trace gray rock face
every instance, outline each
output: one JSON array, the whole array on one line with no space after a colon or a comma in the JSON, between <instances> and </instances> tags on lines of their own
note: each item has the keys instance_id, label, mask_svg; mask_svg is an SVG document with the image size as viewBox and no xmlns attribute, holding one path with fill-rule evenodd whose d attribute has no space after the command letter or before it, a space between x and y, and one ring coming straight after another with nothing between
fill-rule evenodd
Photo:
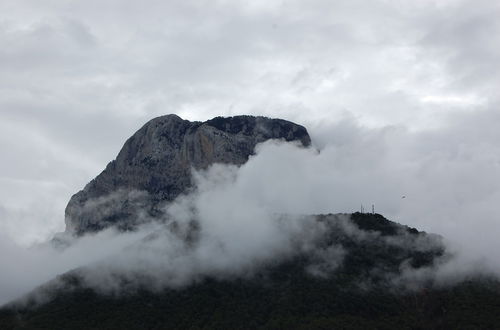
<instances>
[{"instance_id":1,"label":"gray rock face","mask_svg":"<svg viewBox=\"0 0 500 330\"><path fill-rule=\"evenodd\" d=\"M126 142L115 160L109 163L103 172L86 185L84 189L72 196L65 211L66 232L75 235L81 235L87 232L95 232L111 226L126 230L132 228L145 219L161 216L160 204L174 200L178 195L188 190L192 185L191 168L198 170L207 168L210 164L219 163L240 165L245 163L254 152L255 145L270 139L282 139L286 141L298 141L304 146L310 146L310 138L305 127L280 119L271 119L263 117L239 116L226 118L218 117L205 122L191 122L174 115L167 115L150 120L130 138Z\"/></svg>"}]
</instances>

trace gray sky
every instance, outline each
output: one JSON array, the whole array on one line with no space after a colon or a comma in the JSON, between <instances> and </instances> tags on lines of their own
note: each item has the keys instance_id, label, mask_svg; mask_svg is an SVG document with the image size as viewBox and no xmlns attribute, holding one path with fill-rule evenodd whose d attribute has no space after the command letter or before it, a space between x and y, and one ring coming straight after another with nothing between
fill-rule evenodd
<instances>
[{"instance_id":1,"label":"gray sky","mask_svg":"<svg viewBox=\"0 0 500 330\"><path fill-rule=\"evenodd\" d=\"M482 242L491 248L500 233L500 211L495 209L500 193L500 95L500 2L488 0L349 1L218 1L137 1L125 0L49 1L0 0L0 222L0 229L18 243L27 244L64 228L63 213L67 201L114 158L127 137L152 117L173 112L186 119L205 120L218 115L254 114L285 118L307 126L317 145L328 149L334 170L335 193L348 192L345 203L339 203L332 212L350 211L359 201L384 205L380 212L406 223L461 239ZM476 227L489 227L487 235L473 231ZM407 195L408 205L401 206L400 195Z\"/></svg>"}]
</instances>

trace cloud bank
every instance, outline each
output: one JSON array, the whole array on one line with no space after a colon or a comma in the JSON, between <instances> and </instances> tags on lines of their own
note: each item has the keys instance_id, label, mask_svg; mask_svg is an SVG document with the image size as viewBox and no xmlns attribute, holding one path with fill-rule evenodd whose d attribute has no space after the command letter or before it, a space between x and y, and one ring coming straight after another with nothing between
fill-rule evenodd
<instances>
[{"instance_id":1,"label":"cloud bank","mask_svg":"<svg viewBox=\"0 0 500 330\"><path fill-rule=\"evenodd\" d=\"M456 256L450 262L417 273L410 269L399 280L414 280L436 275L445 280L478 273L500 274L500 265L492 252L499 246L496 238L500 230L495 204L483 203L499 195L500 161L496 155L485 154L476 147L479 143L489 148L494 147L497 134L494 123L480 121L471 126L478 117L466 113L449 128L432 132L412 132L400 127L377 129L363 127L354 119L347 117L336 126L318 127L313 131L317 148L301 148L291 143L269 141L257 146L255 155L241 167L216 164L206 171L193 173L197 189L165 206L167 215L163 223L153 223L140 228L137 232L120 233L110 230L78 240L65 250L58 252L47 246L36 250L28 250L14 246L10 239L2 238L2 265L15 265L2 274L1 289L4 302L59 274L77 267L90 265L84 272L86 281L90 286L112 291L121 289L112 285L115 274L120 274L132 282L142 277L154 287L177 286L188 284L207 276L225 277L250 275L257 265L288 257L299 251L317 254L311 259L322 261L307 268L308 272L317 276L326 276L342 264L345 252L340 245L315 252L312 244L327 230L309 220L304 215L358 211L361 204L375 206L375 210L398 222L444 235L448 249ZM410 248L419 250L433 247L433 241L415 241ZM386 242L390 244L409 244L403 236ZM358 240L365 239L350 228L343 228L344 232L356 236ZM478 179L477 169L492 176L487 179Z\"/></svg>"}]
</instances>

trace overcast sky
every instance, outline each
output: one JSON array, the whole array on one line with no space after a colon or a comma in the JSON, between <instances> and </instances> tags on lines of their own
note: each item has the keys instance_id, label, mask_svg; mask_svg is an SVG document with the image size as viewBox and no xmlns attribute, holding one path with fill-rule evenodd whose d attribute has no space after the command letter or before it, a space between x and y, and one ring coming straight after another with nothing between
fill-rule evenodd
<instances>
[{"instance_id":1,"label":"overcast sky","mask_svg":"<svg viewBox=\"0 0 500 330\"><path fill-rule=\"evenodd\" d=\"M498 107L500 84L500 2L488 0L426 0L240 1L166 1L96 0L74 1L0 0L0 200L0 229L19 243L27 244L64 229L64 208L71 195L80 189L114 158L126 139L149 119L171 112L189 120L205 120L218 115L254 114L287 119L307 126L318 147L331 145L336 151L338 176L345 169L353 179L379 175L366 182L383 187L391 172L411 168L409 188L419 192L419 204L402 213L385 202L388 215L407 216L409 224L443 232L460 225L447 218L446 227L431 215L480 213L493 224L500 218L495 204L500 196L500 114ZM373 196L365 196L369 203L386 191L381 188L373 190ZM395 178L390 194L407 194L406 187L397 192ZM374 163L385 171L367 166L352 166L359 162ZM364 186L359 183L350 188L352 197ZM441 202L432 198L447 195L454 197ZM426 195L433 183L438 192ZM466 204L466 213L459 207Z\"/></svg>"}]
</instances>

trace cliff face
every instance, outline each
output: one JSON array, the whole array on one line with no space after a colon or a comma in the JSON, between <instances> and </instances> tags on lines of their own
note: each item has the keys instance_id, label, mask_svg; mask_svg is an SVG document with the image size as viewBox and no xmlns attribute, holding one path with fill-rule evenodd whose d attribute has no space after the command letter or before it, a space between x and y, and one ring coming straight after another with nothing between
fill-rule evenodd
<instances>
[{"instance_id":1,"label":"cliff face","mask_svg":"<svg viewBox=\"0 0 500 330\"><path fill-rule=\"evenodd\" d=\"M174 115L167 115L150 120L130 138L126 142L115 160L109 163L105 170L70 199L65 211L66 232L78 235L88 232L95 232L113 225L123 229L132 228L145 218L158 216L162 213L158 207L161 203L175 199L178 195L188 190L192 184L191 169L204 169L215 163L220 163L240 165L246 162L257 144L270 139L282 139L286 141L296 141L304 146L310 146L310 138L305 127L284 120L261 117L239 116L226 118L218 117L205 122L191 122Z\"/></svg>"}]
</instances>

